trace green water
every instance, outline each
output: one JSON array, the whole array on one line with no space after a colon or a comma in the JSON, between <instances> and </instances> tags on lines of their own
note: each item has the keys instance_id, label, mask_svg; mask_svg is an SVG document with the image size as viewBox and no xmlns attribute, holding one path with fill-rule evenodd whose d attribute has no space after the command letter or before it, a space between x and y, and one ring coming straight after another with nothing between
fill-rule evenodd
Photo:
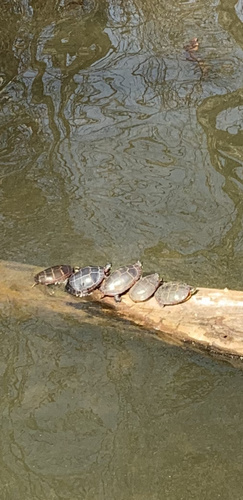
<instances>
[{"instance_id":1,"label":"green water","mask_svg":"<svg viewBox=\"0 0 243 500\"><path fill-rule=\"evenodd\" d=\"M243 230L242 223L243 151L243 60L242 1L166 2L162 0L60 2L5 1L1 7L0 54L0 192L1 258L45 267L60 263L79 265L113 263L114 267L141 259L146 271L157 271L167 279L181 279L197 286L242 288ZM158 341L145 331L112 319L83 326L65 319L9 318L4 315L1 321L0 371L1 375L0 498L6 500L114 500L176 500L242 500L242 371L231 366ZM190 60L183 47L196 35L200 42L196 61Z\"/></svg>"}]
</instances>

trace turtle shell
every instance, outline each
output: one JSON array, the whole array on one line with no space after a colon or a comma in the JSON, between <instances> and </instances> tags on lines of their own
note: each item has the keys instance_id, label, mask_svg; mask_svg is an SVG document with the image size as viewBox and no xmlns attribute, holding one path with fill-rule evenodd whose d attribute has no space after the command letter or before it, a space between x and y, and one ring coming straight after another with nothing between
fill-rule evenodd
<instances>
[{"instance_id":1,"label":"turtle shell","mask_svg":"<svg viewBox=\"0 0 243 500\"><path fill-rule=\"evenodd\" d=\"M135 302L140 302L145 301L151 297L154 293L158 287L160 283L160 278L158 273L154 273L141 278L135 283L129 291L129 297Z\"/></svg>"},{"instance_id":2,"label":"turtle shell","mask_svg":"<svg viewBox=\"0 0 243 500\"><path fill-rule=\"evenodd\" d=\"M178 282L164 282L158 289L155 294L155 297L160 306L173 305L181 303L189 299L196 291L196 289L187 284Z\"/></svg>"},{"instance_id":3,"label":"turtle shell","mask_svg":"<svg viewBox=\"0 0 243 500\"><path fill-rule=\"evenodd\" d=\"M101 285L100 289L104 296L106 295L110 296L114 296L116 301L120 301L120 295L127 291L140 277L142 272L142 264L138 261L134 264L121 267L111 274Z\"/></svg>"},{"instance_id":4,"label":"turtle shell","mask_svg":"<svg viewBox=\"0 0 243 500\"><path fill-rule=\"evenodd\" d=\"M81 297L87 295L100 285L103 280L105 276L109 274L111 268L111 264L107 264L105 267L97 266L89 266L82 268L71 276L68 281L66 287L66 291L78 297Z\"/></svg>"},{"instance_id":5,"label":"turtle shell","mask_svg":"<svg viewBox=\"0 0 243 500\"><path fill-rule=\"evenodd\" d=\"M51 267L44 270L35 275L34 278L35 283L33 286L38 285L36 284L50 285L55 284L55 285L62 282L65 282L73 272L73 268L71 266L67 265L58 265Z\"/></svg>"}]
</instances>

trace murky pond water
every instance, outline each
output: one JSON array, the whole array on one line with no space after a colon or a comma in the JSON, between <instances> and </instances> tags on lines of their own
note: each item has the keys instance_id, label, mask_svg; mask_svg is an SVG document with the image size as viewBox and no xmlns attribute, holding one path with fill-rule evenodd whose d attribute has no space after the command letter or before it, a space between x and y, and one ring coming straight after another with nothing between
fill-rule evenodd
<instances>
[{"instance_id":1,"label":"murky pond water","mask_svg":"<svg viewBox=\"0 0 243 500\"><path fill-rule=\"evenodd\" d=\"M242 288L243 229L242 225L243 153L243 0L166 2L162 0L58 2L5 1L1 7L0 56L0 190L1 258L46 267L60 262L81 265L112 261L114 267L141 258L145 271L158 271L167 279L182 279L200 286ZM1 320L1 432L0 491L2 499L39 500L74 499L198 499L213 498L242 500L242 372L228 365L158 342L147 333L128 324L112 321L83 327L69 320L21 319L17 316ZM191 56L183 47L197 35L200 49Z\"/></svg>"}]
</instances>

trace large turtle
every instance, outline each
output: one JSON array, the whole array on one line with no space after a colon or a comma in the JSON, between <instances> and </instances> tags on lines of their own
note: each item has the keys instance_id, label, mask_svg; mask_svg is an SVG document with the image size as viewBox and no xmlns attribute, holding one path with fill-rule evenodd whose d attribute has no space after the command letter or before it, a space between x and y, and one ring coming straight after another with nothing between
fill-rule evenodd
<instances>
[{"instance_id":1,"label":"large turtle","mask_svg":"<svg viewBox=\"0 0 243 500\"><path fill-rule=\"evenodd\" d=\"M73 267L69 265L57 265L48 268L40 272L34 276L34 280L35 282L33 286L35 286L39 284L48 285L54 285L65 282L71 275L74 271Z\"/></svg>"},{"instance_id":2,"label":"large turtle","mask_svg":"<svg viewBox=\"0 0 243 500\"><path fill-rule=\"evenodd\" d=\"M72 274L67 283L66 287L66 291L78 297L82 297L87 295L100 285L104 278L110 273L111 265L109 262L105 267L97 266L87 266L78 270L76 273Z\"/></svg>"},{"instance_id":3,"label":"large turtle","mask_svg":"<svg viewBox=\"0 0 243 500\"><path fill-rule=\"evenodd\" d=\"M154 293L158 287L161 282L160 278L158 273L154 273L141 278L130 288L129 293L129 297L135 302L140 302L148 300Z\"/></svg>"},{"instance_id":4,"label":"large turtle","mask_svg":"<svg viewBox=\"0 0 243 500\"><path fill-rule=\"evenodd\" d=\"M184 283L178 282L164 282L157 290L155 293L155 298L160 306L173 305L181 303L186 301L190 299L191 297L197 290L189 285Z\"/></svg>"},{"instance_id":5,"label":"large turtle","mask_svg":"<svg viewBox=\"0 0 243 500\"><path fill-rule=\"evenodd\" d=\"M107 278L105 279L100 288L100 290L104 296L108 295L109 296L113 296L117 302L121 301L120 295L124 293L131 288L134 283L140 278L142 271L142 265L139 260L134 264L121 267L114 272Z\"/></svg>"}]
</instances>

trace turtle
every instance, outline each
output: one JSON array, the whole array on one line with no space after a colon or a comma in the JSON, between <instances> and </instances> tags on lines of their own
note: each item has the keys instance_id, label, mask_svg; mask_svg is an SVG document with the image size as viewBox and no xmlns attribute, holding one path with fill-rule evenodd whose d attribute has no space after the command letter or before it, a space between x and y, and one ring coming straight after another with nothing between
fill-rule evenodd
<instances>
[{"instance_id":1,"label":"turtle","mask_svg":"<svg viewBox=\"0 0 243 500\"><path fill-rule=\"evenodd\" d=\"M145 301L151 297L154 293L160 284L161 282L160 278L158 273L154 273L143 277L141 278L130 288L129 293L129 297L135 302L140 302Z\"/></svg>"},{"instance_id":2,"label":"turtle","mask_svg":"<svg viewBox=\"0 0 243 500\"><path fill-rule=\"evenodd\" d=\"M186 301L190 299L191 297L197 290L193 287L185 283L179 282L164 282L157 290L155 293L155 298L160 306L173 305L181 303Z\"/></svg>"},{"instance_id":3,"label":"turtle","mask_svg":"<svg viewBox=\"0 0 243 500\"><path fill-rule=\"evenodd\" d=\"M139 260L134 264L128 265L121 267L112 273L109 277L105 279L100 288L104 298L106 295L110 296L114 296L116 303L121 301L120 295L124 293L133 286L135 282L139 279L142 273L142 265Z\"/></svg>"},{"instance_id":4,"label":"turtle","mask_svg":"<svg viewBox=\"0 0 243 500\"><path fill-rule=\"evenodd\" d=\"M39 284L46 285L57 285L57 284L65 282L71 275L74 271L73 267L69 265L56 265L43 270L34 276L34 280L35 282L33 286L33 287Z\"/></svg>"},{"instance_id":5,"label":"turtle","mask_svg":"<svg viewBox=\"0 0 243 500\"><path fill-rule=\"evenodd\" d=\"M90 293L96 288L98 288L101 283L105 277L110 273L111 265L109 262L105 267L97 266L87 266L78 270L78 271L71 275L66 285L66 291L78 297L86 296Z\"/></svg>"},{"instance_id":6,"label":"turtle","mask_svg":"<svg viewBox=\"0 0 243 500\"><path fill-rule=\"evenodd\" d=\"M185 51L186 50L188 58L191 58L192 60L196 60L195 56L194 58L194 53L198 51L199 47L199 41L197 37L194 37L193 39L189 41L189 43L184 46Z\"/></svg>"},{"instance_id":7,"label":"turtle","mask_svg":"<svg viewBox=\"0 0 243 500\"><path fill-rule=\"evenodd\" d=\"M197 63L198 66L201 72L202 76L206 75L208 72L209 68L203 60L197 55L196 54L199 48L199 41L197 37L195 37L191 40L190 40L188 44L183 47L186 51L186 56L188 60Z\"/></svg>"}]
</instances>

